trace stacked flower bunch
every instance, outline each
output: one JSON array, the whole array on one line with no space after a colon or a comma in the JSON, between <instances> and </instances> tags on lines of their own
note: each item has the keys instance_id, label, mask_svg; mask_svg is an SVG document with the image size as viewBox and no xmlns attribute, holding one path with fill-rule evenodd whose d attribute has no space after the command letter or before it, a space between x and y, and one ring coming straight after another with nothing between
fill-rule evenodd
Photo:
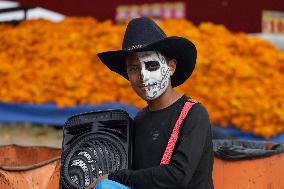
<instances>
[{"instance_id":1,"label":"stacked flower bunch","mask_svg":"<svg viewBox=\"0 0 284 189\"><path fill-rule=\"evenodd\" d=\"M72 106L78 104L96 104L104 102L117 101L120 99L119 90L120 77L110 72L95 56L97 52L120 47L121 41L121 35L123 35L123 27L114 26L110 21L102 22L98 22L91 18L68 18L59 23L55 23L45 20L38 20L26 21L15 27L5 28L5 32L0 32L0 86L1 84L0 95L1 101L26 103L27 102L40 103L55 102L59 107L68 106ZM123 81L121 85L125 85Z\"/></svg>"},{"instance_id":2,"label":"stacked flower bunch","mask_svg":"<svg viewBox=\"0 0 284 189\"><path fill-rule=\"evenodd\" d=\"M128 82L116 74L109 71L99 60L95 55L99 52L120 49L125 26L118 26L109 21L99 22L92 18L68 18L58 23L54 23L46 20L36 20L26 21L15 27L0 25L1 32L0 37L0 100L6 102L33 103L42 103L55 102L59 107L72 106L78 104L94 104L119 101L123 103L130 104L140 107L146 105L133 92ZM251 38L243 33L232 33L223 26L210 23L202 23L198 27L185 20L167 20L160 23L161 27L165 30L168 35L177 35L185 37L191 40L196 44L198 52L197 66L191 78L184 84L178 90L204 103L210 114L212 123L224 126L231 124L245 131L249 131L264 137L270 137L284 131L284 79L283 75L284 69L284 53L279 51L272 45L267 42L257 38Z\"/></svg>"},{"instance_id":3,"label":"stacked flower bunch","mask_svg":"<svg viewBox=\"0 0 284 189\"><path fill-rule=\"evenodd\" d=\"M277 50L274 46L267 42L258 38L250 38L246 33L232 33L223 26L210 23L202 23L197 27L186 21L172 21L162 23L163 28L171 28L167 30L169 35L178 34L192 40L196 44L198 51L197 66L191 78L184 85L179 88L182 92L186 93L204 103L208 109L213 123L218 124L224 127L231 124L240 129L247 132L252 132L267 138L275 135L284 131L284 76L284 53Z\"/></svg>"}]
</instances>

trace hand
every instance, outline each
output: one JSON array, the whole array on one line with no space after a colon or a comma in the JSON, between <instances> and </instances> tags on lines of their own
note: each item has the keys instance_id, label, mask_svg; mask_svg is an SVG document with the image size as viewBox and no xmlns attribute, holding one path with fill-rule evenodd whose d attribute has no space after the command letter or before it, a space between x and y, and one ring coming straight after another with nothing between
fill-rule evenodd
<instances>
[{"instance_id":1,"label":"hand","mask_svg":"<svg viewBox=\"0 0 284 189\"><path fill-rule=\"evenodd\" d=\"M98 178L94 180L94 182L89 185L86 189L94 189L96 185L99 181L103 179L107 179L108 178L108 174L101 176Z\"/></svg>"}]
</instances>

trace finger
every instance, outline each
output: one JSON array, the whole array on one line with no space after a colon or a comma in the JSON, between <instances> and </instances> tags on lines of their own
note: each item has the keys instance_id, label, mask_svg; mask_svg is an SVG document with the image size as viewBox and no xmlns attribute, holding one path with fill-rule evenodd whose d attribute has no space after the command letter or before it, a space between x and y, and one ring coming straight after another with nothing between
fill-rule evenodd
<instances>
[{"instance_id":1,"label":"finger","mask_svg":"<svg viewBox=\"0 0 284 189\"><path fill-rule=\"evenodd\" d=\"M95 186L97 182L97 179L95 179L94 182L89 185L86 189L94 189Z\"/></svg>"}]
</instances>

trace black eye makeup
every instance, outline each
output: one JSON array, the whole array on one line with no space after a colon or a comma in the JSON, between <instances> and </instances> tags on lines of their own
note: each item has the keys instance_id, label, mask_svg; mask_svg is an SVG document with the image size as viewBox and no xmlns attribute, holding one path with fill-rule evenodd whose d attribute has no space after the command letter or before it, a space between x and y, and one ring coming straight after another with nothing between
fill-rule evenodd
<instances>
[{"instance_id":1,"label":"black eye makeup","mask_svg":"<svg viewBox=\"0 0 284 189\"><path fill-rule=\"evenodd\" d=\"M157 61L146 61L148 62L144 62L145 66L145 69L149 71L155 71L159 69L160 67L160 63Z\"/></svg>"}]
</instances>

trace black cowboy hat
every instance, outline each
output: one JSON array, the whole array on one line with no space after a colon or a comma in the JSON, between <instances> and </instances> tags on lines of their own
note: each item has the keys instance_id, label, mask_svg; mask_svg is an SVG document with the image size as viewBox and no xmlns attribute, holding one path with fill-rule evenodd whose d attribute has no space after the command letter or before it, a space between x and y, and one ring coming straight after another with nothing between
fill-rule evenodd
<instances>
[{"instance_id":1,"label":"black cowboy hat","mask_svg":"<svg viewBox=\"0 0 284 189\"><path fill-rule=\"evenodd\" d=\"M125 33L122 46L122 50L114 51L110 51L99 53L98 52L98 56L105 65L111 70L121 75L128 80L128 75L126 71L125 61L125 57L130 54L135 52L148 51L157 51L161 53L165 56L171 59L177 59L177 64L176 69L174 73L171 77L171 83L173 87L179 86L189 78L193 71L195 66L197 54L195 46L192 42L184 38L176 36L167 37L163 31L155 22L148 18L143 17L131 20L128 24Z\"/></svg>"}]
</instances>

